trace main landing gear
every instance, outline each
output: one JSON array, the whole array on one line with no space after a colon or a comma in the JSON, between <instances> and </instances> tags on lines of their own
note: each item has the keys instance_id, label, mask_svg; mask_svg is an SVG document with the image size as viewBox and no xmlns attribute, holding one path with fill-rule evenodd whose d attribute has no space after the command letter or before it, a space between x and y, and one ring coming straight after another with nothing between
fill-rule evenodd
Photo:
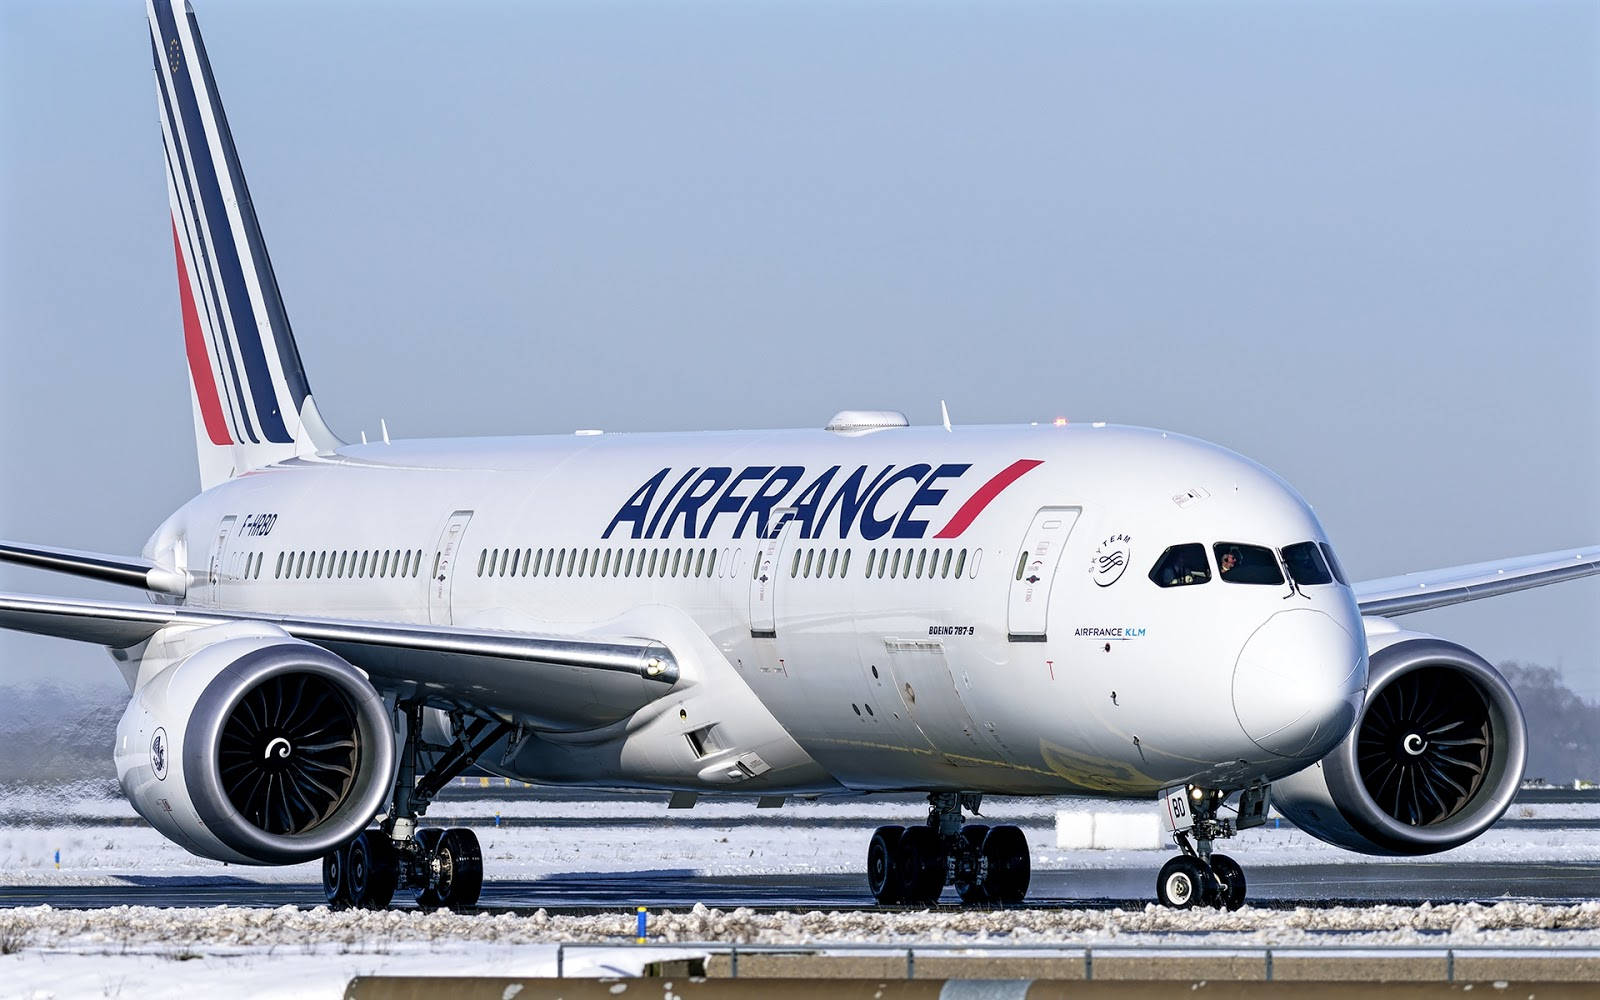
<instances>
[{"instance_id":1,"label":"main landing gear","mask_svg":"<svg viewBox=\"0 0 1600 1000\"><path fill-rule=\"evenodd\" d=\"M1233 837L1239 829L1262 825L1265 821L1268 789L1263 785L1247 789L1241 794L1237 821L1217 817L1217 811L1228 796L1227 791L1191 786L1168 795L1166 806L1169 821L1175 828L1174 837L1183 853L1167 862L1157 876L1157 900L1162 906L1186 910L1200 905L1235 911L1243 906L1246 898L1246 878L1239 864L1227 855L1212 853L1213 840Z\"/></svg>"},{"instance_id":2,"label":"main landing gear","mask_svg":"<svg viewBox=\"0 0 1600 1000\"><path fill-rule=\"evenodd\" d=\"M1028 843L1021 830L1014 826L963 825L963 807L977 814L982 798L977 794L933 793L929 795L930 809L926 824L912 827L884 826L875 831L869 844L867 869L869 887L878 904L926 906L936 903L947 883L955 886L963 904L1019 904L1026 895L1031 871Z\"/></svg>"},{"instance_id":3,"label":"main landing gear","mask_svg":"<svg viewBox=\"0 0 1600 1000\"><path fill-rule=\"evenodd\" d=\"M398 772L392 808L378 827L369 829L323 857L323 887L328 904L335 908L385 909L402 887L414 891L417 906L426 909L475 907L480 894L483 874L482 854L476 835L469 829L418 828L417 820L440 790L508 732L509 725L480 719L454 727L459 736L450 745L425 744L421 739L421 705L402 705L408 716L407 736ZM432 756L432 764L419 778L416 764L423 753Z\"/></svg>"}]
</instances>

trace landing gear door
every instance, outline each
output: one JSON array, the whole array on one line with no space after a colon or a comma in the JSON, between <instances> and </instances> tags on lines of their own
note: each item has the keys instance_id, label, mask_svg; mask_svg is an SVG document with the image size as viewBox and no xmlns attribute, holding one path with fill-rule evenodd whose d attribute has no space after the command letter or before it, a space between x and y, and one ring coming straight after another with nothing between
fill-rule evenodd
<instances>
[{"instance_id":1,"label":"landing gear door","mask_svg":"<svg viewBox=\"0 0 1600 1000\"><path fill-rule=\"evenodd\" d=\"M429 586L428 608L430 624L452 624L453 614L451 602L452 584L455 564L458 560L465 532L474 512L458 510L452 513L441 534L436 550Z\"/></svg>"},{"instance_id":2,"label":"landing gear door","mask_svg":"<svg viewBox=\"0 0 1600 1000\"><path fill-rule=\"evenodd\" d=\"M775 593L781 569L781 559L795 531L794 509L788 508L774 511L771 526L757 548L750 593L751 635L756 638L776 638Z\"/></svg>"},{"instance_id":3,"label":"landing gear door","mask_svg":"<svg viewBox=\"0 0 1600 1000\"><path fill-rule=\"evenodd\" d=\"M1019 549L1009 593L1008 616L1008 633L1011 641L1045 641L1049 598L1059 562L1072 529L1080 513L1080 508L1053 507L1040 509L1034 517Z\"/></svg>"}]
</instances>

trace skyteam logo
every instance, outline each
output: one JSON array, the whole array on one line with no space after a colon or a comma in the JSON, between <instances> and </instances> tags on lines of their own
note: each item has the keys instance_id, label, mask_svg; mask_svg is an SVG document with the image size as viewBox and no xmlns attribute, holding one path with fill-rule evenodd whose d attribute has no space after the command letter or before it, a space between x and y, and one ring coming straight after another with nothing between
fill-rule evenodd
<instances>
[{"instance_id":1,"label":"skyteam logo","mask_svg":"<svg viewBox=\"0 0 1600 1000\"><path fill-rule=\"evenodd\" d=\"M1131 558L1131 538L1125 533L1117 533L1104 540L1095 554L1091 567L1091 575L1095 583L1101 587L1108 587L1118 581L1125 571Z\"/></svg>"},{"instance_id":2,"label":"skyteam logo","mask_svg":"<svg viewBox=\"0 0 1600 1000\"><path fill-rule=\"evenodd\" d=\"M775 508L792 508L800 537L810 539L826 537L844 539L856 532L867 542L882 538L917 539L929 537L930 517L971 468L971 464L914 464L902 466L833 466L814 474L802 466L694 467L682 472L664 467L635 490L611 520L602 537L610 538L626 525L626 537L637 539L707 539L719 525L734 538L766 537ZM952 539L961 535L997 495L1042 461L1026 459L1016 461L981 485L931 537Z\"/></svg>"}]
</instances>

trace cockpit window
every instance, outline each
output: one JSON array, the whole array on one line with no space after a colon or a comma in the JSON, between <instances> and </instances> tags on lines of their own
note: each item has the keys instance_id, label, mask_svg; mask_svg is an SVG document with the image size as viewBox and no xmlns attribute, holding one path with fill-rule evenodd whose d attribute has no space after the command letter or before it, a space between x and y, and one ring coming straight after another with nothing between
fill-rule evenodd
<instances>
[{"instance_id":1,"label":"cockpit window","mask_svg":"<svg viewBox=\"0 0 1600 1000\"><path fill-rule=\"evenodd\" d=\"M1168 547L1149 572L1149 579L1162 587L1177 587L1207 583L1211 575L1203 544L1188 543Z\"/></svg>"},{"instance_id":2,"label":"cockpit window","mask_svg":"<svg viewBox=\"0 0 1600 1000\"><path fill-rule=\"evenodd\" d=\"M1221 542L1214 545L1220 576L1223 582L1266 585L1281 585L1285 582L1276 556L1272 550L1262 546L1229 542Z\"/></svg>"},{"instance_id":3,"label":"cockpit window","mask_svg":"<svg viewBox=\"0 0 1600 1000\"><path fill-rule=\"evenodd\" d=\"M1286 546L1281 551L1290 576L1299 586L1308 586L1329 584L1333 582L1333 577L1316 542L1307 541Z\"/></svg>"},{"instance_id":4,"label":"cockpit window","mask_svg":"<svg viewBox=\"0 0 1600 1000\"><path fill-rule=\"evenodd\" d=\"M1331 545L1322 541L1319 546L1334 577L1340 585L1349 586L1349 581L1342 566L1335 555Z\"/></svg>"}]
</instances>

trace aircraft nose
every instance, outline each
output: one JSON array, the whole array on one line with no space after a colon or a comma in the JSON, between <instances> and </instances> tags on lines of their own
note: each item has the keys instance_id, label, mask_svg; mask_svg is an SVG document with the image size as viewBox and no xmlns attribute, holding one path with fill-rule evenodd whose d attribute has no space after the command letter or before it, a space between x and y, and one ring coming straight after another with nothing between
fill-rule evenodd
<instances>
[{"instance_id":1,"label":"aircraft nose","mask_svg":"<svg viewBox=\"0 0 1600 1000\"><path fill-rule=\"evenodd\" d=\"M1233 679L1233 700L1238 721L1247 736L1264 750L1284 758L1326 753L1345 735L1354 720L1365 683L1365 645L1325 612L1303 608L1277 612L1247 640L1238 658Z\"/></svg>"}]
</instances>

